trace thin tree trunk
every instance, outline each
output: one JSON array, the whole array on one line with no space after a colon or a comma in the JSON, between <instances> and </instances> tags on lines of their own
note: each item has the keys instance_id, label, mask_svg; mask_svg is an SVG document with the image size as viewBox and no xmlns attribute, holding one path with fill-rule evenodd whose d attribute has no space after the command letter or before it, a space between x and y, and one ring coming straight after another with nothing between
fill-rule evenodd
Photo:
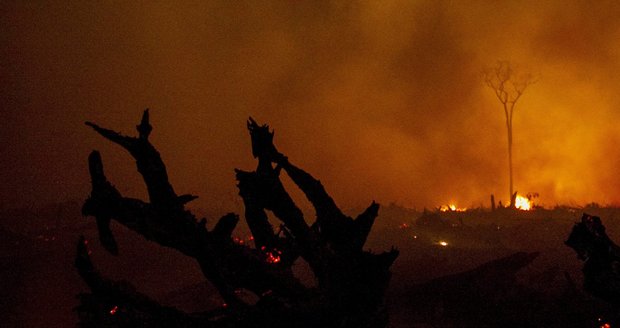
<instances>
[{"instance_id":1,"label":"thin tree trunk","mask_svg":"<svg viewBox=\"0 0 620 328\"><path fill-rule=\"evenodd\" d=\"M515 207L514 201L512 201L512 195L514 194L513 189L513 171L512 150L512 125L509 125L508 130L508 150L509 172L509 196L511 200L510 207L513 208Z\"/></svg>"},{"instance_id":2,"label":"thin tree trunk","mask_svg":"<svg viewBox=\"0 0 620 328\"><path fill-rule=\"evenodd\" d=\"M515 206L513 199L513 173L512 150L512 144L513 140L512 133L512 108L508 109L506 105L504 105L505 112L506 116L507 136L508 146L508 155L509 177L509 195L510 205L509 203L510 208L514 208Z\"/></svg>"}]
</instances>

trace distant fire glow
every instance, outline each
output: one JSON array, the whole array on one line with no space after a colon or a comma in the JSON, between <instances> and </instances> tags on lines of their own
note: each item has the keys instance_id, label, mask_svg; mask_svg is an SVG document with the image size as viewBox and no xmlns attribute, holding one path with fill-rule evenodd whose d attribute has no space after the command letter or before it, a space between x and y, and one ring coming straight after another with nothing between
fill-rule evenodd
<instances>
[{"instance_id":1,"label":"distant fire glow","mask_svg":"<svg viewBox=\"0 0 620 328\"><path fill-rule=\"evenodd\" d=\"M442 240L437 243L437 244L443 247L447 247L449 245L448 242Z\"/></svg>"},{"instance_id":2,"label":"distant fire glow","mask_svg":"<svg viewBox=\"0 0 620 328\"><path fill-rule=\"evenodd\" d=\"M515 206L517 209L524 210L531 210L531 204L529 199L525 197L518 195L517 196L515 202Z\"/></svg>"},{"instance_id":3,"label":"distant fire glow","mask_svg":"<svg viewBox=\"0 0 620 328\"><path fill-rule=\"evenodd\" d=\"M467 210L467 208L460 208L453 204L448 204L450 205L443 205L440 207L440 211L445 212L451 211L456 212L463 212Z\"/></svg>"}]
</instances>

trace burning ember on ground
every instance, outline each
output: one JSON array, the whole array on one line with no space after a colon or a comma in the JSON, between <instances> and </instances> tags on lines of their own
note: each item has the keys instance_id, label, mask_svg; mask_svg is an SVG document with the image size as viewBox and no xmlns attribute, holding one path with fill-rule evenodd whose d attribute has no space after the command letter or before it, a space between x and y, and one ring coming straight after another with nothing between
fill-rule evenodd
<instances>
[{"instance_id":1,"label":"burning ember on ground","mask_svg":"<svg viewBox=\"0 0 620 328\"><path fill-rule=\"evenodd\" d=\"M114 315L116 314L118 310L118 306L114 306L109 312L110 315Z\"/></svg>"},{"instance_id":2,"label":"burning ember on ground","mask_svg":"<svg viewBox=\"0 0 620 328\"><path fill-rule=\"evenodd\" d=\"M277 251L279 252L273 251L275 252L267 252L267 257L266 261L271 264L274 264L280 262L281 259L279 254L277 254L282 252Z\"/></svg>"},{"instance_id":3,"label":"burning ember on ground","mask_svg":"<svg viewBox=\"0 0 620 328\"><path fill-rule=\"evenodd\" d=\"M266 262L271 264L275 264L280 262L281 261L281 257L279 256L283 253L281 251L277 249L273 249L272 251L267 251L265 246L261 246L261 251L265 252L266 256Z\"/></svg>"},{"instance_id":4,"label":"burning ember on ground","mask_svg":"<svg viewBox=\"0 0 620 328\"><path fill-rule=\"evenodd\" d=\"M598 322L601 323L600 326L600 328L611 328L611 325L608 323L603 323L602 324L603 320L602 318L598 318Z\"/></svg>"},{"instance_id":5,"label":"burning ember on ground","mask_svg":"<svg viewBox=\"0 0 620 328\"><path fill-rule=\"evenodd\" d=\"M244 239L240 237L232 237L233 242L239 245L245 245L249 243L254 241L254 237L251 235L250 236L245 239Z\"/></svg>"},{"instance_id":6,"label":"burning ember on ground","mask_svg":"<svg viewBox=\"0 0 620 328\"><path fill-rule=\"evenodd\" d=\"M246 242L242 239L237 237L233 237L233 242L239 245L244 245L245 243Z\"/></svg>"},{"instance_id":7,"label":"burning ember on ground","mask_svg":"<svg viewBox=\"0 0 620 328\"><path fill-rule=\"evenodd\" d=\"M531 210L532 207L529 199L525 197L518 195L517 196L515 202L515 207L518 209L523 210L527 210L525 211Z\"/></svg>"},{"instance_id":8,"label":"burning ember on ground","mask_svg":"<svg viewBox=\"0 0 620 328\"><path fill-rule=\"evenodd\" d=\"M89 245L88 247L89 241L86 239L84 239L83 243L85 247L87 250L87 254L90 255L92 254L92 252L89 247Z\"/></svg>"},{"instance_id":9,"label":"burning ember on ground","mask_svg":"<svg viewBox=\"0 0 620 328\"><path fill-rule=\"evenodd\" d=\"M439 240L441 241L437 242L437 245L444 247L447 247L449 245L448 242L447 242L443 240Z\"/></svg>"}]
</instances>

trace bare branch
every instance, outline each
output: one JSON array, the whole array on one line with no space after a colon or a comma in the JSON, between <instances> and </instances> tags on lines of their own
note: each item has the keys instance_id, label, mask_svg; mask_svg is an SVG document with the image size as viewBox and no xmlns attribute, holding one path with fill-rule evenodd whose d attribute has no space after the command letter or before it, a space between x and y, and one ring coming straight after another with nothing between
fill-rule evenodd
<instances>
[{"instance_id":1,"label":"bare branch","mask_svg":"<svg viewBox=\"0 0 620 328\"><path fill-rule=\"evenodd\" d=\"M135 158L138 170L142 176L147 186L150 202L161 210L172 211L182 210L187 198L179 199L177 195L169 182L167 171L159 153L148 140L148 136L152 128L149 123L148 109L143 112L141 123L136 127L141 137L137 138L124 136L117 132L100 127L94 123L86 122L86 124L90 126L97 132L107 139L120 145L124 148Z\"/></svg>"},{"instance_id":2,"label":"bare branch","mask_svg":"<svg viewBox=\"0 0 620 328\"><path fill-rule=\"evenodd\" d=\"M205 277L215 286L227 305L226 310L198 317L162 307L132 289L122 289L117 283L101 277L94 268L84 247L84 240L80 241L76 263L78 270L93 292L82 296L82 306L86 318L80 321L86 326L93 326L92 315L98 316L111 300L120 300L124 318L140 316L140 310L149 313L144 322L151 326L192 326L195 322L204 327L282 327L282 320L299 323L304 327L358 327L374 321L373 328L386 326L382 302L390 276L389 268L398 255L397 250L376 254L362 249L377 215L379 206L374 202L355 220L343 214L318 179L289 162L273 145L273 133L267 125L259 126L251 117L248 122L254 156L259 159L256 171L250 172L236 170L239 192L244 201L246 220L253 234L256 247L251 248L231 237L239 218L233 212L223 216L212 231L206 230L206 218L199 222L183 205L197 197L189 194L177 196L168 180L165 166L158 152L148 139L152 130L147 109L137 127L138 137L129 137L88 122L96 132L127 149L135 159L149 191L150 202L125 197L107 180L100 154L94 151L89 157L92 191L82 208L83 215L95 216L102 245L110 252L117 253L118 248L109 224L112 219L159 245L173 248L197 261ZM305 194L316 209L317 221L310 227L279 179L282 168ZM299 255L304 258L320 283L317 289L305 288L293 274L291 267ZM236 292L240 288L249 289L260 298L255 305L245 304ZM272 211L283 224L276 234L267 217L267 211Z\"/></svg>"}]
</instances>

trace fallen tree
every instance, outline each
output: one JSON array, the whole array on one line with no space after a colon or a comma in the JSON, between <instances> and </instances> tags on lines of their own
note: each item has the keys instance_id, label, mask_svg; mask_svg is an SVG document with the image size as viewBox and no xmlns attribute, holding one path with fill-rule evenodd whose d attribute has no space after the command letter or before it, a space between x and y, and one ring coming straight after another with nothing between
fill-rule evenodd
<instances>
[{"instance_id":1,"label":"fallen tree","mask_svg":"<svg viewBox=\"0 0 620 328\"><path fill-rule=\"evenodd\" d=\"M112 254L118 254L118 247L109 224L114 220L151 241L176 250L196 260L205 276L217 289L225 303L222 308L209 312L188 314L173 308L163 307L126 282L115 282L101 276L90 260L86 241L82 238L78 245L75 265L91 291L81 295L78 310L82 327L384 327L388 321L383 299L390 277L389 268L398 255L397 249L375 254L362 249L378 213L379 205L373 202L366 210L354 219L343 214L320 182L308 173L291 163L273 144L273 134L267 125L259 125L250 118L248 123L253 155L259 162L255 171L236 170L239 192L245 206L245 219L253 235L255 247L235 243L231 235L240 217L233 213L223 215L212 230L208 230L204 219L199 221L184 205L197 197L192 195L178 195L170 183L163 160L148 138L152 130L147 109L137 127L138 137L126 136L90 122L85 123L102 136L126 149L134 158L148 190L149 202L123 196L105 177L101 155L95 150L88 156L92 190L82 209L84 215L95 217L102 246ZM316 210L316 220L309 225L279 179L283 170L301 190ZM291 267L298 258L305 260L318 281L318 287L310 288L301 284L292 272ZM259 298L255 304L247 304L237 293L243 289L253 293ZM282 223L277 233L267 219L267 211L271 211Z\"/></svg>"},{"instance_id":2,"label":"fallen tree","mask_svg":"<svg viewBox=\"0 0 620 328\"><path fill-rule=\"evenodd\" d=\"M529 265L534 259L538 257L539 253L518 252L495 260L490 261L470 270L433 279L424 283L402 288L400 298L405 306L411 309L407 314L412 322L426 322L441 327L501 327L508 323L513 326L525 326L532 323L532 317L528 317L522 304L527 304L534 301L532 294L525 292L525 288L518 284L516 276L519 271Z\"/></svg>"}]
</instances>

